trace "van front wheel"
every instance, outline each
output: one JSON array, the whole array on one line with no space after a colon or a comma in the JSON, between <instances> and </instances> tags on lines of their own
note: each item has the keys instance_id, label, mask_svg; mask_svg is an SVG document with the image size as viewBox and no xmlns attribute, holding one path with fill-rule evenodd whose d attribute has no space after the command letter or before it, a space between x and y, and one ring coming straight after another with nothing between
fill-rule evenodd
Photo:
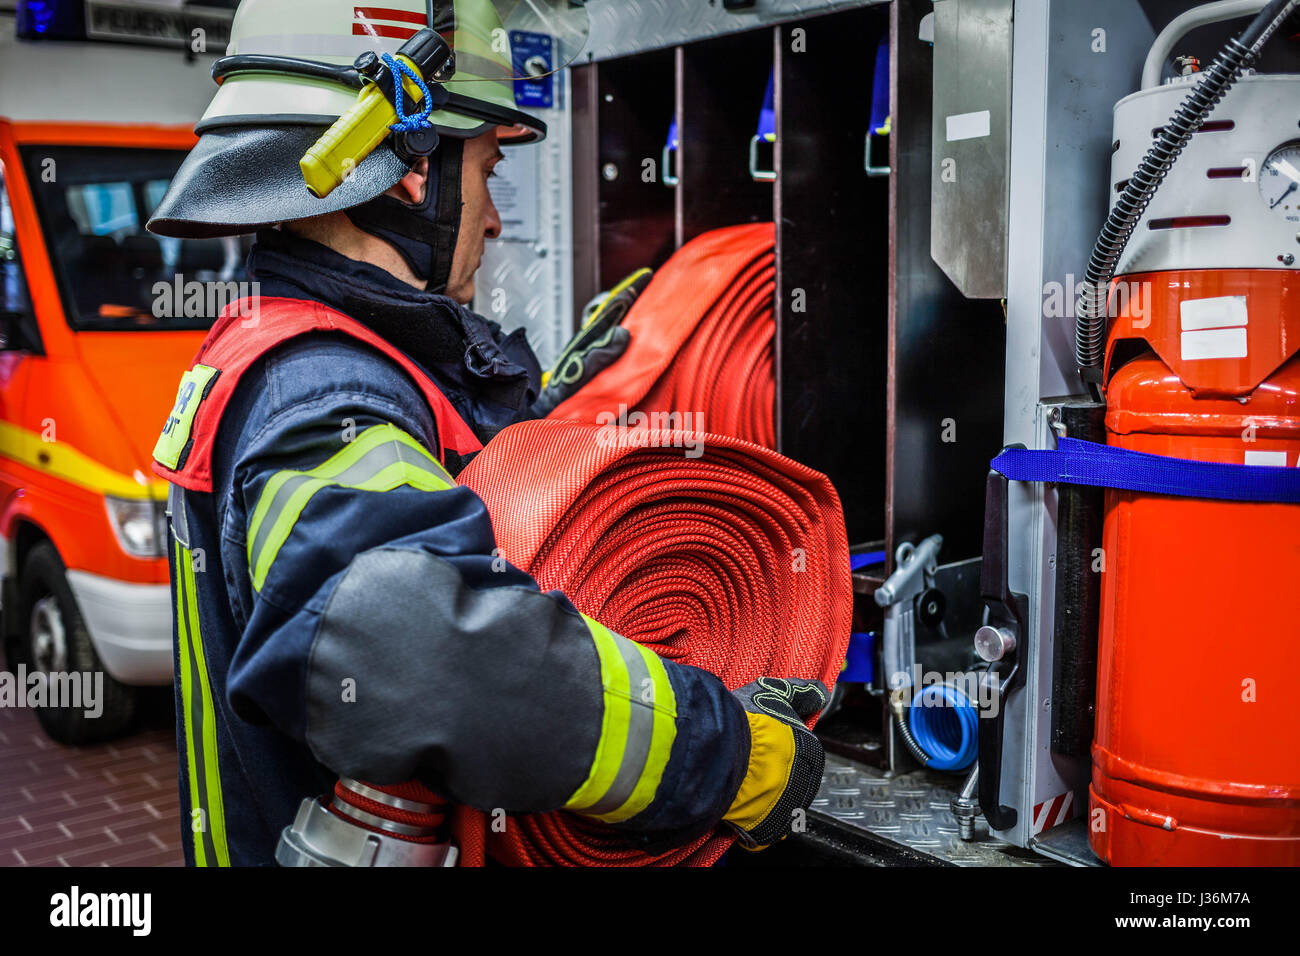
<instances>
[{"instance_id":1,"label":"van front wheel","mask_svg":"<svg viewBox=\"0 0 1300 956\"><path fill-rule=\"evenodd\" d=\"M32 547L23 566L20 586L22 618L28 632L19 643L29 674L25 692L30 700L37 692L31 677L33 672L44 673L44 702L37 695L35 713L46 734L60 743L76 745L105 741L120 736L131 724L136 711L137 689L119 682L104 670L68 583L63 563L52 544L43 541Z\"/></svg>"}]
</instances>

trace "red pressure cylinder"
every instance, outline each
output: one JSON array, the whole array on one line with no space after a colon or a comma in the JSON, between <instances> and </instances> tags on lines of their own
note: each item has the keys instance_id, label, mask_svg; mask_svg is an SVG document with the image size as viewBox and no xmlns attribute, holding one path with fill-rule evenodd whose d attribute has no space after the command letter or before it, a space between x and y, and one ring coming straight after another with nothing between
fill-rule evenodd
<instances>
[{"instance_id":1,"label":"red pressure cylinder","mask_svg":"<svg viewBox=\"0 0 1300 956\"><path fill-rule=\"evenodd\" d=\"M1092 850L1111 865L1300 865L1300 563L1300 505L1204 500L1109 489L1106 494L1097 693L1089 826ZM1154 350L1115 369L1107 383L1107 441L1125 449L1204 461L1300 467L1300 290L1300 275L1286 270L1198 270L1123 276L1127 286L1108 346L1108 371L1120 340L1142 338Z\"/></svg>"}]
</instances>

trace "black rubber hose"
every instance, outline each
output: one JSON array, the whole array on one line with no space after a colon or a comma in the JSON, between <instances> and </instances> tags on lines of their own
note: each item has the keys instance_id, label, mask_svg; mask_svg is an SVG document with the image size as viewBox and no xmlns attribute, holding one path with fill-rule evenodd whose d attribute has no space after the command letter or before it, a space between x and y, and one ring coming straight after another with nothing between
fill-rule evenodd
<instances>
[{"instance_id":1,"label":"black rubber hose","mask_svg":"<svg viewBox=\"0 0 1300 956\"><path fill-rule=\"evenodd\" d=\"M1131 234L1176 159L1209 113L1253 61L1264 44L1300 0L1271 0L1238 37L1229 40L1161 131L1111 210L1094 247L1081 288L1077 309L1075 353L1077 365L1085 382L1101 382L1110 284Z\"/></svg>"},{"instance_id":2,"label":"black rubber hose","mask_svg":"<svg viewBox=\"0 0 1300 956\"><path fill-rule=\"evenodd\" d=\"M926 751L922 749L911 731L907 714L909 708L905 705L896 712L895 724L904 743L915 759L924 767L928 765L933 758Z\"/></svg>"}]
</instances>

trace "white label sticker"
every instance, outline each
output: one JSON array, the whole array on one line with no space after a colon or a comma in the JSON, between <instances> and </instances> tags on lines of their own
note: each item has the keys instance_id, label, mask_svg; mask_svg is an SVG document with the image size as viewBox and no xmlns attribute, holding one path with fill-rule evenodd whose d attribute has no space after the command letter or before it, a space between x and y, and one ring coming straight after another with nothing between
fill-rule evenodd
<instances>
[{"instance_id":1,"label":"white label sticker","mask_svg":"<svg viewBox=\"0 0 1300 956\"><path fill-rule=\"evenodd\" d=\"M1222 328L1243 327L1248 326L1248 317L1246 296L1225 296L1211 298L1183 300L1180 304L1181 331L1187 331Z\"/></svg>"},{"instance_id":2,"label":"white label sticker","mask_svg":"<svg viewBox=\"0 0 1300 956\"><path fill-rule=\"evenodd\" d=\"M946 116L946 138L950 142L990 136L990 110L980 111Z\"/></svg>"},{"instance_id":3,"label":"white label sticker","mask_svg":"<svg viewBox=\"0 0 1300 956\"><path fill-rule=\"evenodd\" d=\"M518 151L529 155L515 156L513 151L508 161L498 165L495 170L497 175L488 180L489 191L502 223L501 239L507 241L535 242L539 239L538 183L539 169L536 161L540 152Z\"/></svg>"},{"instance_id":4,"label":"white label sticker","mask_svg":"<svg viewBox=\"0 0 1300 956\"><path fill-rule=\"evenodd\" d=\"M1181 359L1186 360L1241 358L1247 357L1247 333L1245 327L1182 332L1181 337Z\"/></svg>"},{"instance_id":5,"label":"white label sticker","mask_svg":"<svg viewBox=\"0 0 1300 956\"><path fill-rule=\"evenodd\" d=\"M1250 465L1287 467L1287 451L1246 451L1244 464Z\"/></svg>"}]
</instances>

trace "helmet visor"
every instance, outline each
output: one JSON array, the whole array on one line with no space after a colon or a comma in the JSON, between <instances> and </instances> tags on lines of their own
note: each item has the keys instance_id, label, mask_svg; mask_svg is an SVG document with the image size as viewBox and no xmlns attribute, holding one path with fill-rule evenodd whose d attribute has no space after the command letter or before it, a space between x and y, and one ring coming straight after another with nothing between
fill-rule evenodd
<instances>
[{"instance_id":1,"label":"helmet visor","mask_svg":"<svg viewBox=\"0 0 1300 956\"><path fill-rule=\"evenodd\" d=\"M432 25L451 45L455 59L455 71L451 81L465 84L537 79L556 73L570 64L585 48L589 32L589 20L585 6L566 0L429 0L431 24L409 24L417 29L425 25ZM364 32L375 27L365 16L376 9L357 7L357 17Z\"/></svg>"}]
</instances>

